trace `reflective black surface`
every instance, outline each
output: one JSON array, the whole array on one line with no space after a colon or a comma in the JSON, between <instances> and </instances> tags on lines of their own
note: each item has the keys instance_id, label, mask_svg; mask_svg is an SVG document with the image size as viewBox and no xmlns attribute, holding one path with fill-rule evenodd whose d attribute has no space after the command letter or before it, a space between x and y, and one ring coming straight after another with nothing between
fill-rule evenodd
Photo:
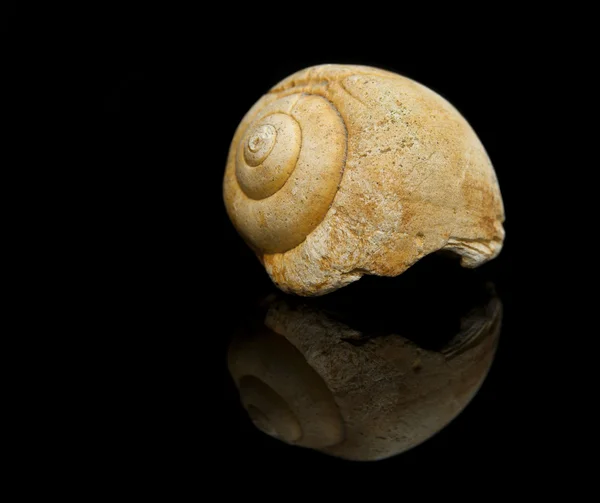
<instances>
[{"instance_id":1,"label":"reflective black surface","mask_svg":"<svg viewBox=\"0 0 600 503\"><path fill-rule=\"evenodd\" d=\"M565 370L587 347L565 344L588 337L588 331L573 329L563 299L578 291L563 286L561 273L588 279L584 261L573 260L571 240L564 247L553 240L557 234L584 237L571 231L571 220L562 222L564 190L548 190L550 178L562 183L565 178L536 159L540 150L554 151L545 138L541 148L530 143L541 118L530 110L542 86L528 86L502 35L498 53L472 54L466 48L485 49L492 36L465 31L471 42L453 46L449 37L419 54L412 39L398 39L397 29L387 30L392 40L356 38L356 49L318 36L302 37L287 46L286 56L250 57L251 51L231 54L216 50L212 31L203 43L170 44L154 39L156 28L151 25L148 37L136 37L132 48L116 42L110 50L111 31L99 38L101 56L90 55L100 89L93 98L103 104L100 141L101 169L90 170L94 179L79 192L87 199L89 187L97 187L99 225L93 226L92 248L99 250L99 258L85 265L101 278L84 278L102 292L102 334L93 344L107 353L98 379L115 383L93 411L103 419L93 434L113 441L112 456L129 469L134 458L155 466L178 465L178 472L196 474L207 459L213 471L234 476L250 471L264 481L266 470L315 467L325 470L353 466L378 474L383 467L440 471L456 467L520 465L525 467L570 441L571 428L561 440L559 411L576 419L581 415L568 376L580 376ZM499 257L477 270L464 270L451 257L425 257L398 278L365 278L337 292L318 299L291 298L276 292L260 263L232 228L222 202L222 176L229 143L244 113L271 85L302 67L329 62L375 65L408 76L435 90L455 105L477 132L496 170L506 209L506 243ZM402 405L401 382L414 384L439 362L443 370L486 347L489 356L477 358L480 373L467 371L464 392L434 425L416 421L400 432L402 412L416 408L390 407L380 418L384 439L363 457L385 457L377 462L346 461L363 455L340 451L355 427L372 428L380 423L352 418L342 395L352 378L390 383L395 393L391 402ZM336 406L321 413L339 415L340 428L330 430L331 421L317 422L314 432L325 432L336 440L326 447L315 433L306 447L305 413L283 389L276 392L301 427L278 431L263 402L252 404L239 391L271 393L254 379L233 379L230 366L232 349L244 336L253 340L265 330L292 353ZM366 355L363 366L339 368L345 380L336 386L296 332L286 332L295 322L308 335L307 317L331 328L331 335L347 355ZM236 31L229 14L221 18L228 48L238 33L240 47L248 43L246 19ZM494 330L468 329L469 312L481 320L500 320L501 333L492 359ZM368 418L385 399L372 388L361 417ZM386 344L398 345L426 356L394 359ZM412 434L422 432L411 449L407 443L385 444L389 438ZM371 349L383 347L379 361L393 360L386 369L372 368ZM285 368L284 376L302 390L303 376ZM277 385L261 374L246 373L274 390ZM390 378L375 381L376 375L392 368L400 369ZM455 394L452 377L445 376L446 389ZM443 405L442 395L435 395L435 405Z\"/></svg>"},{"instance_id":2,"label":"reflective black surface","mask_svg":"<svg viewBox=\"0 0 600 503\"><path fill-rule=\"evenodd\" d=\"M365 277L356 283L323 297L305 298L287 295L267 286L244 311L244 315L233 323L226 349L227 368L223 413L228 444L238 458L250 459L253 454L271 462L313 462L329 464L352 461L373 461L393 463L446 452L459 446L465 452L480 449L480 441L492 442L503 419L503 404L497 400L500 375L506 368L496 373L498 348L502 348L503 304L500 291L488 272L463 270L452 257L433 255L398 278Z\"/></svg>"},{"instance_id":3,"label":"reflective black surface","mask_svg":"<svg viewBox=\"0 0 600 503\"><path fill-rule=\"evenodd\" d=\"M263 300L254 320L243 325L229 346L228 367L241 396L241 401L254 425L263 432L288 444L312 448L336 457L360 461L380 460L405 452L430 438L462 412L480 388L493 362L501 326L502 305L491 284L483 286L474 284L448 298L423 291L421 299L415 290L377 290L358 295L339 295L310 302L274 293ZM468 310L469 302L479 301Z\"/></svg>"}]
</instances>

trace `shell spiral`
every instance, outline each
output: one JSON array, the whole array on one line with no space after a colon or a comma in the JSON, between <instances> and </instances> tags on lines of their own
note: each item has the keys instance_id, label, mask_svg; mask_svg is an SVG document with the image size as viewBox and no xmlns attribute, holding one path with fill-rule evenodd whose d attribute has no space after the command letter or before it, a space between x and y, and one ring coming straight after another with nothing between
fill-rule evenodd
<instances>
[{"instance_id":1,"label":"shell spiral","mask_svg":"<svg viewBox=\"0 0 600 503\"><path fill-rule=\"evenodd\" d=\"M260 109L245 128L235 154L235 177L239 188L233 192L233 207L243 208L239 213L238 228L254 247L266 253L284 252L300 244L323 219L335 195L343 173L347 147L347 135L344 121L333 104L322 96L304 93L295 93L269 103Z\"/></svg>"}]
</instances>

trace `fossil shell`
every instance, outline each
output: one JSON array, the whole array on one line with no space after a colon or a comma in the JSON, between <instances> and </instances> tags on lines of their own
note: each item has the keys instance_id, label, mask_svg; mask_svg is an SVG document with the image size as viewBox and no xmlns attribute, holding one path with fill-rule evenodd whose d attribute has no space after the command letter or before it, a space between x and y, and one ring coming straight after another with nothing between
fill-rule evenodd
<instances>
[{"instance_id":1,"label":"fossil shell","mask_svg":"<svg viewBox=\"0 0 600 503\"><path fill-rule=\"evenodd\" d=\"M223 184L225 207L234 226L260 259L274 283L283 290L301 295L321 295L353 282L365 274L397 276L427 254L444 249L461 255L464 267L475 267L497 256L504 240L504 210L496 174L481 142L464 118L445 99L417 82L387 71L361 66L321 65L291 75L260 98L243 119L234 136L229 153Z\"/></svg>"}]
</instances>

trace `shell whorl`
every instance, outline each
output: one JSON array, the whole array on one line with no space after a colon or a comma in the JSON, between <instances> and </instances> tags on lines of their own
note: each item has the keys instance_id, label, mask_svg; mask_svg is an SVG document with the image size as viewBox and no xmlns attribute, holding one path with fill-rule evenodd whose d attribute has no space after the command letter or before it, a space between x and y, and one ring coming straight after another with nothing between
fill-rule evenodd
<instances>
[{"instance_id":1,"label":"shell whorl","mask_svg":"<svg viewBox=\"0 0 600 503\"><path fill-rule=\"evenodd\" d=\"M235 185L232 190L233 202L237 227L253 246L265 253L279 253L292 249L304 241L306 237L324 218L335 196L343 173L347 149L347 132L345 124L334 104L322 96L314 94L295 93L273 101L261 107L261 100L257 104L258 111L242 131L240 140L235 145Z\"/></svg>"}]
</instances>

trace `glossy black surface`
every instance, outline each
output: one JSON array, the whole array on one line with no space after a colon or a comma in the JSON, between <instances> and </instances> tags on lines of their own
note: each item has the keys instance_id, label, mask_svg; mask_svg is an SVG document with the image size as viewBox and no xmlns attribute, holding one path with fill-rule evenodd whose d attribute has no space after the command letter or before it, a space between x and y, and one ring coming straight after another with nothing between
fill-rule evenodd
<instances>
[{"instance_id":1,"label":"glossy black surface","mask_svg":"<svg viewBox=\"0 0 600 503\"><path fill-rule=\"evenodd\" d=\"M427 258L398 278L365 278L332 294L316 298L298 298L268 289L245 309L245 316L231 324L229 351L236 340L254 340L265 328L265 320L271 333L289 334L285 319L295 328L294 343L301 353L310 349L301 348L303 316L306 317L306 337L317 326L329 326L329 332L319 336L339 339L339 344L352 347L342 349L356 355L367 354L374 346L383 344L383 355L389 338L399 338L426 354L445 355L437 363L439 373L456 354L487 345L488 367L478 370L483 382L473 386L474 398L465 401L445 428L436 428L413 448L406 451L396 444L401 454L387 453L378 464L402 463L430 455L449 455L452 449L485 455L480 451L482 436L490 443L502 440L501 425L507 411L498 399L502 392L503 335L498 338L503 323L502 280L495 284L489 279L489 271L463 270L452 257L435 255ZM271 438L253 425L241 403L235 380L229 372L224 378L223 419L228 426L226 443L240 458L249 460L260 451L268 461L323 463L327 465L349 462L337 457L357 459L356 452L353 457L334 453L332 458L314 449L303 448ZM390 379L390 375L377 376L377 371L364 366L341 365L341 372L358 384L364 380ZM335 349L331 349L326 358L340 358ZM278 313L279 325L273 322L273 309ZM413 370L418 374L420 365L417 361ZM403 400L401 396L392 398L399 403ZM375 407L379 398L371 397ZM398 386L402 386L402 379L397 376ZM339 331L348 331L348 335L340 335ZM391 400L382 395L382 402ZM417 380L410 387L418 386Z\"/></svg>"},{"instance_id":2,"label":"glossy black surface","mask_svg":"<svg viewBox=\"0 0 600 503\"><path fill-rule=\"evenodd\" d=\"M539 121L530 108L538 87L529 86L504 42L496 48L487 45L492 37L467 31L468 37L484 54L465 52L465 46L447 37L433 50L418 51L394 30L392 39L357 40L355 46L320 38L303 37L282 56L276 51L267 59L255 58L247 51L224 53L212 35L178 41L159 40L152 27L143 37L126 36L126 43L108 33L99 38L97 51L89 56L93 68L94 98L102 106L98 153L102 168L93 171L93 184L99 193L97 208L98 230L91 245L100 257L89 264L94 276L85 279L93 285L108 283L102 305L102 334L94 344L109 355L99 379L111 381L111 390L102 395L109 405L95 407L104 427L94 430L123 466L176 466L182 475L197 476L201 462L209 461L211 472L230 474L250 473L264 479L265 470L358 468L356 473L380 473L383 468L440 472L449 468L502 467L509 458L512 466L527 466L550 450L548 440L559 433L543 433L565 402L573 402L570 388L564 384L562 366L572 353L554 342L572 333L557 321L564 316L564 288L559 275L567 249L553 241L550 227L569 230L569 225L556 223L553 215L563 206L538 178L549 176L545 166L523 159L536 149L528 142ZM347 343L358 349L387 333L401 332L411 341L430 351L441 353L460 329L460 320L472 307L485 305L486 285L491 285L502 304L502 330L492 366L478 393L460 415L433 437L405 453L374 463L355 463L282 442L259 431L247 417L226 361L232 338L249 319L262 324L259 303L274 292L267 274L230 225L222 203L221 184L229 143L242 116L269 87L299 68L327 62L373 65L401 73L427 85L453 103L476 130L496 169L506 209L506 242L500 257L476 270L463 270L451 257L426 257L398 278L365 278L329 296L312 300L287 298L286 303L305 303L367 336ZM229 14L221 32L230 44L250 45L243 19L236 24ZM548 356L551 349L560 347L560 358Z\"/></svg>"},{"instance_id":3,"label":"glossy black surface","mask_svg":"<svg viewBox=\"0 0 600 503\"><path fill-rule=\"evenodd\" d=\"M263 299L236 332L228 350L228 368L240 394L240 400L255 426L264 433L291 445L313 449L339 458L360 461L377 461L401 454L425 442L458 416L478 392L493 362L502 320L502 304L492 283L481 284L477 277L441 275L433 281L418 281L418 276L409 275L404 282L378 286L367 285L318 298L303 299L274 292ZM473 437L467 434L464 439L467 443Z\"/></svg>"}]
</instances>

